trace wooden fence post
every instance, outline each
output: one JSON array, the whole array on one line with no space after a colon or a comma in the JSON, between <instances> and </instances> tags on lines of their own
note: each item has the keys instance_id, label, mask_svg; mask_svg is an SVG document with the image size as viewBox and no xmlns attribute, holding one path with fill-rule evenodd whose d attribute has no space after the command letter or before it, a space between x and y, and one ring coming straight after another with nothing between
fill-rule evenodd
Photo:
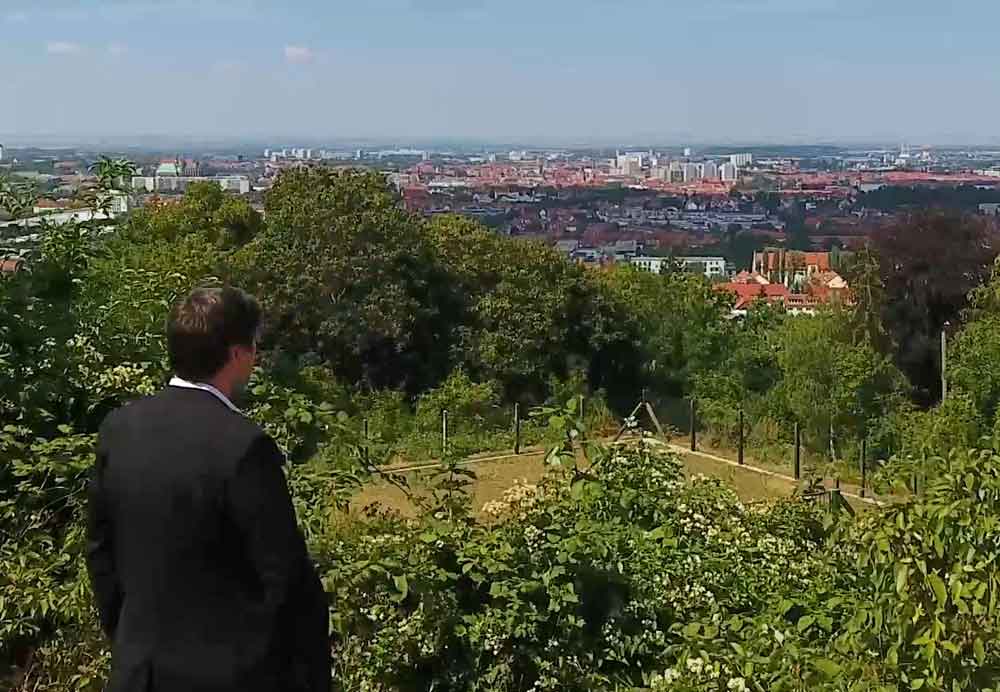
<instances>
[{"instance_id":1,"label":"wooden fence post","mask_svg":"<svg viewBox=\"0 0 1000 692\"><path fill-rule=\"evenodd\" d=\"M801 431L799 422L796 420L794 428L794 476L796 480L801 480Z\"/></svg>"},{"instance_id":2,"label":"wooden fence post","mask_svg":"<svg viewBox=\"0 0 1000 692\"><path fill-rule=\"evenodd\" d=\"M447 456L448 434L448 410L443 408L442 413L442 457Z\"/></svg>"}]
</instances>

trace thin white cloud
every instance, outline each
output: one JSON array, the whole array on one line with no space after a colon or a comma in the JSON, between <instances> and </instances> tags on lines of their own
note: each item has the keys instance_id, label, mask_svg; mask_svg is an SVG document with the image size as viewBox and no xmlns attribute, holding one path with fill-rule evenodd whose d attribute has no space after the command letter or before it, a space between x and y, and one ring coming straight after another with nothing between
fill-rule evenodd
<instances>
[{"instance_id":1,"label":"thin white cloud","mask_svg":"<svg viewBox=\"0 0 1000 692\"><path fill-rule=\"evenodd\" d=\"M315 59L315 54L310 48L298 45L286 45L284 48L284 54L286 62L293 64L306 64L311 62Z\"/></svg>"},{"instance_id":2,"label":"thin white cloud","mask_svg":"<svg viewBox=\"0 0 1000 692\"><path fill-rule=\"evenodd\" d=\"M49 54L56 55L70 55L82 52L82 46L78 43L62 41L51 41L46 44L46 49Z\"/></svg>"},{"instance_id":3,"label":"thin white cloud","mask_svg":"<svg viewBox=\"0 0 1000 692\"><path fill-rule=\"evenodd\" d=\"M128 52L128 45L121 43L110 43L107 49L109 54L118 58Z\"/></svg>"}]
</instances>

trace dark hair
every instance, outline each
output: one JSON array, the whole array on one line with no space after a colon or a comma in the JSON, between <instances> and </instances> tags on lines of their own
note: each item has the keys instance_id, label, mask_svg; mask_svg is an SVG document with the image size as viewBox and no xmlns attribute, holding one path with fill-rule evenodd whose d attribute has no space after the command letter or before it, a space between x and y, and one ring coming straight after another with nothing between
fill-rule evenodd
<instances>
[{"instance_id":1,"label":"dark hair","mask_svg":"<svg viewBox=\"0 0 1000 692\"><path fill-rule=\"evenodd\" d=\"M237 345L250 346L254 345L261 321L261 311L257 301L251 296L235 287L218 288L197 288L173 307L167 325L167 341L170 363L177 376L190 381L205 381L217 374L229 360L231 347Z\"/></svg>"}]
</instances>

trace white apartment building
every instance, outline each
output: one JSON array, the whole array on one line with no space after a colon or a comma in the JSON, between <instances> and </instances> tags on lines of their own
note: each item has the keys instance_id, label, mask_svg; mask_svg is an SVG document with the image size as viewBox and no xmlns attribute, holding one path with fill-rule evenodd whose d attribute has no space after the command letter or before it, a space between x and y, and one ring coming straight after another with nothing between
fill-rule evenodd
<instances>
[{"instance_id":1,"label":"white apartment building","mask_svg":"<svg viewBox=\"0 0 1000 692\"><path fill-rule=\"evenodd\" d=\"M725 258L713 256L692 256L690 257L679 257L675 259L682 264L687 271L696 271L703 274L709 278L722 277L726 275L726 263Z\"/></svg>"},{"instance_id":2,"label":"white apartment building","mask_svg":"<svg viewBox=\"0 0 1000 692\"><path fill-rule=\"evenodd\" d=\"M134 176L132 180L132 189L138 191L143 190L147 192L172 192L181 193L185 191L190 184L197 182L213 182L219 185L223 190L240 194L247 194L250 190L250 182L247 176L220 176L216 177L200 176Z\"/></svg>"},{"instance_id":3,"label":"white apartment building","mask_svg":"<svg viewBox=\"0 0 1000 692\"><path fill-rule=\"evenodd\" d=\"M709 278L724 277L726 273L726 262L724 257L695 256L689 257L658 257L638 256L631 260L632 265L644 271L659 274L663 272L664 267L668 267L673 262L679 263L685 271L692 271L703 274Z\"/></svg>"},{"instance_id":4,"label":"white apartment building","mask_svg":"<svg viewBox=\"0 0 1000 692\"><path fill-rule=\"evenodd\" d=\"M701 168L699 164L691 163L686 163L683 167L683 179L685 183L694 182L701 179L703 176L703 165Z\"/></svg>"},{"instance_id":5,"label":"white apartment building","mask_svg":"<svg viewBox=\"0 0 1000 692\"><path fill-rule=\"evenodd\" d=\"M725 182L736 182L739 178L739 169L737 165L731 162L723 164L720 168L721 179Z\"/></svg>"},{"instance_id":6,"label":"white apartment building","mask_svg":"<svg viewBox=\"0 0 1000 692\"><path fill-rule=\"evenodd\" d=\"M652 257L641 256L632 258L631 264L641 270L657 274L662 273L663 267L669 264L670 258L664 257Z\"/></svg>"},{"instance_id":7,"label":"white apartment building","mask_svg":"<svg viewBox=\"0 0 1000 692\"><path fill-rule=\"evenodd\" d=\"M741 153L739 154L733 154L729 156L730 163L738 167L745 167L753 163L753 155L750 153Z\"/></svg>"}]
</instances>

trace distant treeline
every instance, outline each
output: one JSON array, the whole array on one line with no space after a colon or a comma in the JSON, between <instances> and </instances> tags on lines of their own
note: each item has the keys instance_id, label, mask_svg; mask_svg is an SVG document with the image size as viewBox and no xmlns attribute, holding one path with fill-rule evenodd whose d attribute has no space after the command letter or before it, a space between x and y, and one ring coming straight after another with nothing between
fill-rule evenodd
<instances>
[{"instance_id":1,"label":"distant treeline","mask_svg":"<svg viewBox=\"0 0 1000 692\"><path fill-rule=\"evenodd\" d=\"M973 209L983 203L1000 203L1000 187L991 189L970 185L956 187L888 186L861 195L858 202L864 207L890 211L902 208L925 208L932 207L967 210Z\"/></svg>"}]
</instances>

